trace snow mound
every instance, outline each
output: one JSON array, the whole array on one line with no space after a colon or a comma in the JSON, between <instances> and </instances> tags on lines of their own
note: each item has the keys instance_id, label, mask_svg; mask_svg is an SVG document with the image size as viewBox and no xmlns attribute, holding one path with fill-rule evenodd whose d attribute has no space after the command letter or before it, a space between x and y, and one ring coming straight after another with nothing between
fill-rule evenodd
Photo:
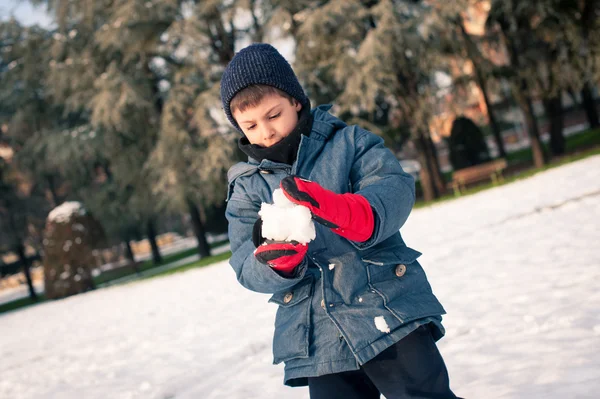
<instances>
[{"instance_id":1,"label":"snow mound","mask_svg":"<svg viewBox=\"0 0 600 399\"><path fill-rule=\"evenodd\" d=\"M75 201L65 202L52 210L48 216L48 222L65 223L70 221L72 215L85 215L86 211L82 204Z\"/></svg>"}]
</instances>

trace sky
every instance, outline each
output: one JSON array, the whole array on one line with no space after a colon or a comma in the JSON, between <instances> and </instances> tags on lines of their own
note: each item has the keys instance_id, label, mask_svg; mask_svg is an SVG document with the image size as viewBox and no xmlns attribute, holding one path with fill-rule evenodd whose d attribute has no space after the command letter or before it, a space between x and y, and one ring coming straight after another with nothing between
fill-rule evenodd
<instances>
[{"instance_id":1,"label":"sky","mask_svg":"<svg viewBox=\"0 0 600 399\"><path fill-rule=\"evenodd\" d=\"M44 7L33 7L29 1L19 0L0 0L0 20L6 20L13 16L20 22L26 25L31 25L38 24L45 27L51 26L52 21Z\"/></svg>"}]
</instances>

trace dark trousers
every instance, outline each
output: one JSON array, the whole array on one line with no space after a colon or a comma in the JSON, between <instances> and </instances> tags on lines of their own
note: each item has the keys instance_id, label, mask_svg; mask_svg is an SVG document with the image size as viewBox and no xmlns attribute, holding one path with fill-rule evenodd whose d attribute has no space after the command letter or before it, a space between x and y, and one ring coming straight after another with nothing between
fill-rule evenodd
<instances>
[{"instance_id":1,"label":"dark trousers","mask_svg":"<svg viewBox=\"0 0 600 399\"><path fill-rule=\"evenodd\" d=\"M457 398L450 389L448 373L428 326L421 326L399 342L382 352L376 357L362 366L360 370L308 378L310 399L378 399L382 393L387 399L427 398L432 399L453 399Z\"/></svg>"}]
</instances>

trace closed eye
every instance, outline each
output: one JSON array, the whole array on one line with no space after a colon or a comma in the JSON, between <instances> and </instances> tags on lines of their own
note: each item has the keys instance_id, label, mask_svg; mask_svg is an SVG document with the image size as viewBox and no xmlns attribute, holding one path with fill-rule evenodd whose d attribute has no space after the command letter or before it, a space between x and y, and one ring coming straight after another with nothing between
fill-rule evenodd
<instances>
[{"instance_id":1,"label":"closed eye","mask_svg":"<svg viewBox=\"0 0 600 399\"><path fill-rule=\"evenodd\" d=\"M246 130L253 130L256 126L256 124L246 127Z\"/></svg>"},{"instance_id":2,"label":"closed eye","mask_svg":"<svg viewBox=\"0 0 600 399\"><path fill-rule=\"evenodd\" d=\"M274 119L280 116L281 113L278 113L274 115L269 117L269 119Z\"/></svg>"}]
</instances>

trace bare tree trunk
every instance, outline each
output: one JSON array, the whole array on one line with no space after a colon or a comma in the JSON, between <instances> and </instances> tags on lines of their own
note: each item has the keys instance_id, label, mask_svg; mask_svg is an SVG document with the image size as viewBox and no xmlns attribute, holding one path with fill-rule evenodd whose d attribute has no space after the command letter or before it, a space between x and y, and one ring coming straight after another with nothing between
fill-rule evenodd
<instances>
[{"instance_id":1,"label":"bare tree trunk","mask_svg":"<svg viewBox=\"0 0 600 399\"><path fill-rule=\"evenodd\" d=\"M564 118L561 98L560 94L548 99L544 99L544 106L546 114L550 121L550 148L552 155L556 156L564 154L566 149L566 141L563 132Z\"/></svg>"},{"instance_id":2,"label":"bare tree trunk","mask_svg":"<svg viewBox=\"0 0 600 399\"><path fill-rule=\"evenodd\" d=\"M468 56L472 63L474 70L477 83L483 95L488 115L489 121L499 154L500 157L504 158L506 157L506 153L500 129L493 111L491 101L490 101L486 85L486 81L484 77L479 64L477 55L478 51L475 47L475 45L471 39L464 26L464 22L460 16L459 19L459 27L466 45Z\"/></svg>"},{"instance_id":3,"label":"bare tree trunk","mask_svg":"<svg viewBox=\"0 0 600 399\"><path fill-rule=\"evenodd\" d=\"M147 225L147 234L150 245L151 245L153 262L154 265L160 265L162 262L162 258L156 240L156 233L154 223L152 220L148 220Z\"/></svg>"},{"instance_id":4,"label":"bare tree trunk","mask_svg":"<svg viewBox=\"0 0 600 399\"><path fill-rule=\"evenodd\" d=\"M28 259L25 253L25 249L23 243L19 240L15 249L19 258L20 264L22 265L24 274L26 278L27 283L29 290L30 298L35 301L39 299L36 293L34 288L30 271L30 264Z\"/></svg>"},{"instance_id":5,"label":"bare tree trunk","mask_svg":"<svg viewBox=\"0 0 600 399\"><path fill-rule=\"evenodd\" d=\"M539 168L544 166L546 163L546 157L540 137L539 129L534 111L532 100L525 93L521 93L522 100L520 102L525 117L530 140L533 157L534 165Z\"/></svg>"},{"instance_id":6,"label":"bare tree trunk","mask_svg":"<svg viewBox=\"0 0 600 399\"><path fill-rule=\"evenodd\" d=\"M514 91L515 96L525 117L528 133L530 140L534 163L535 167L543 167L546 162L546 158L540 136L539 129L535 115L532 100L529 93L528 82L522 77ZM501 24L501 28L507 47L511 62L511 67L517 71L520 67L520 63L518 48L513 40L507 32L508 27ZM516 4L512 3L515 8Z\"/></svg>"},{"instance_id":7,"label":"bare tree trunk","mask_svg":"<svg viewBox=\"0 0 600 399\"><path fill-rule=\"evenodd\" d=\"M418 157L421 167L419 174L421 187L422 188L423 196L424 201L428 202L435 199L435 190L426 164L428 159L420 151Z\"/></svg>"},{"instance_id":8,"label":"bare tree trunk","mask_svg":"<svg viewBox=\"0 0 600 399\"><path fill-rule=\"evenodd\" d=\"M504 158L507 156L503 141L501 132L497 121L494 113L492 109L492 105L489 99L488 93L486 87L485 82L482 77L478 76L477 79L484 98L484 101L486 105L489 121L491 127L495 142L499 152L499 157ZM479 75L480 73L475 66L476 74Z\"/></svg>"},{"instance_id":9,"label":"bare tree trunk","mask_svg":"<svg viewBox=\"0 0 600 399\"><path fill-rule=\"evenodd\" d=\"M600 127L600 121L598 113L596 104L593 97L592 90L589 84L585 83L581 91L582 101L590 127L592 128L596 128Z\"/></svg>"},{"instance_id":10,"label":"bare tree trunk","mask_svg":"<svg viewBox=\"0 0 600 399\"><path fill-rule=\"evenodd\" d=\"M125 240L124 242L125 246L125 255L127 259L128 260L133 263L135 260L134 254L132 249L131 244L129 240Z\"/></svg>"},{"instance_id":11,"label":"bare tree trunk","mask_svg":"<svg viewBox=\"0 0 600 399\"><path fill-rule=\"evenodd\" d=\"M418 158L421 165L420 174L420 180L424 198L425 201L430 201L440 196L439 183L440 178L439 173L439 167L437 174L435 171L437 162L434 159L434 154L432 154L430 145L428 143L429 138L424 137L420 133L419 136L416 140L416 144L418 152Z\"/></svg>"},{"instance_id":12,"label":"bare tree trunk","mask_svg":"<svg viewBox=\"0 0 600 399\"><path fill-rule=\"evenodd\" d=\"M591 54L590 60L592 64L590 70L595 70L596 62L596 58L593 51L590 48L589 40L591 32L595 31L594 25L597 18L597 1L591 0L587 0L581 4L583 7L580 13L581 18L579 24L584 41L581 50L583 50L585 54ZM590 127L594 129L600 127L600 120L592 92L592 87L593 81L588 77L585 82L581 91L582 101ZM587 74L590 72L586 71L584 72Z\"/></svg>"},{"instance_id":13,"label":"bare tree trunk","mask_svg":"<svg viewBox=\"0 0 600 399\"><path fill-rule=\"evenodd\" d=\"M54 176L47 174L45 176L48 186L49 191L51 196L52 206L55 207L59 205L60 201L59 197L56 191L56 187L55 180Z\"/></svg>"},{"instance_id":14,"label":"bare tree trunk","mask_svg":"<svg viewBox=\"0 0 600 399\"><path fill-rule=\"evenodd\" d=\"M437 149L433 141L428 134L426 143L428 148L427 154L430 156L431 162L431 168L430 173L431 173L438 197L444 195L446 191L446 185L445 180L442 174L437 153Z\"/></svg>"},{"instance_id":15,"label":"bare tree trunk","mask_svg":"<svg viewBox=\"0 0 600 399\"><path fill-rule=\"evenodd\" d=\"M132 249L130 241L128 239L124 241L125 247L125 255L127 259L130 263L134 269L134 271L138 274L140 274L140 271L137 262L135 261L135 257Z\"/></svg>"},{"instance_id":16,"label":"bare tree trunk","mask_svg":"<svg viewBox=\"0 0 600 399\"><path fill-rule=\"evenodd\" d=\"M194 233L196 237L198 242L197 247L200 257L206 257L211 255L210 251L210 247L206 239L205 232L200 213L195 203L189 198L187 201Z\"/></svg>"}]
</instances>

